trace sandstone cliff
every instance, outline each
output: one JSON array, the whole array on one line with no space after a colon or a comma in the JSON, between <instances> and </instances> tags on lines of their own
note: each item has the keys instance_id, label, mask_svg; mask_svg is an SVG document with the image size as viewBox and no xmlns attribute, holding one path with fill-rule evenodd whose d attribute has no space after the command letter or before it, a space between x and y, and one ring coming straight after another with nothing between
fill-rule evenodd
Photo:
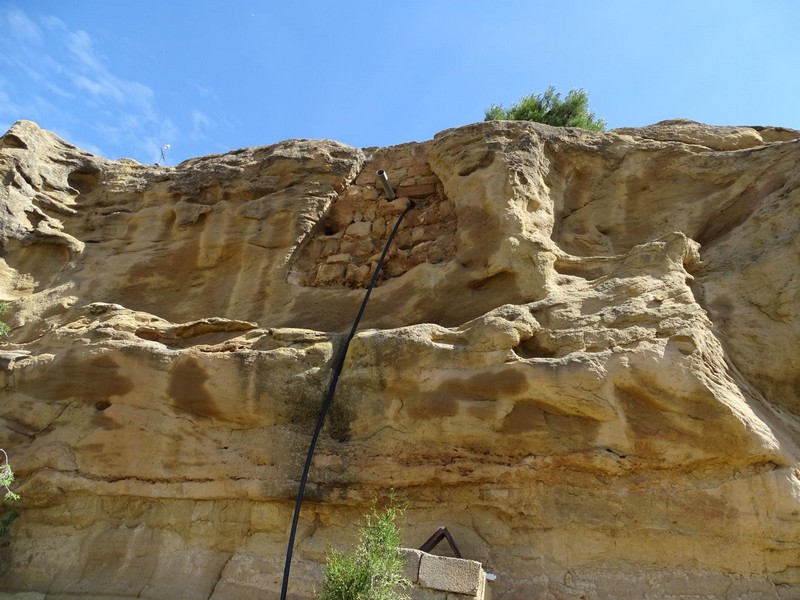
<instances>
[{"instance_id":1,"label":"sandstone cliff","mask_svg":"<svg viewBox=\"0 0 800 600\"><path fill-rule=\"evenodd\" d=\"M0 440L18 473L23 515L13 526L0 590L41 598L277 598L291 513L305 451L328 380L332 355L352 322L383 242L409 197L414 200L350 351L311 473L290 586L294 598L313 598L326 548L355 538L354 524L374 496L392 487L406 495L409 507L402 524L405 544L415 548L441 524L452 531L464 555L497 574L493 595L507 600L638 598L800 598L800 132L772 127L710 127L686 120L600 134L515 122L482 123L442 132L432 141L361 150L331 141L295 140L186 161L175 168L106 160L76 148L30 122L18 122L2 139L0 150L0 300L9 301L12 335L0 346ZM376 169L386 169L401 199L389 204L374 184Z\"/></svg>"}]
</instances>

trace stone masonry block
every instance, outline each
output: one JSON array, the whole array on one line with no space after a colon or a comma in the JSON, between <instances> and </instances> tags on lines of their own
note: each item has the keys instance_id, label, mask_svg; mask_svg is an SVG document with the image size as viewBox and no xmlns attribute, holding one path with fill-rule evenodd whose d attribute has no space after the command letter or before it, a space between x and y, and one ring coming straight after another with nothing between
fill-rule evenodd
<instances>
[{"instance_id":1,"label":"stone masonry block","mask_svg":"<svg viewBox=\"0 0 800 600\"><path fill-rule=\"evenodd\" d=\"M410 600L447 600L448 596L447 592L437 591L416 586L412 586L404 591L408 596Z\"/></svg>"},{"instance_id":2,"label":"stone masonry block","mask_svg":"<svg viewBox=\"0 0 800 600\"><path fill-rule=\"evenodd\" d=\"M351 224L347 227L346 231L346 235L357 238L369 236L371 229L371 223L362 221Z\"/></svg>"},{"instance_id":3,"label":"stone masonry block","mask_svg":"<svg viewBox=\"0 0 800 600\"><path fill-rule=\"evenodd\" d=\"M403 576L414 584L418 582L420 563L421 559L424 554L422 551L416 549L404 548L400 548L400 552L404 555L405 561Z\"/></svg>"},{"instance_id":4,"label":"stone masonry block","mask_svg":"<svg viewBox=\"0 0 800 600\"><path fill-rule=\"evenodd\" d=\"M397 197L424 198L436 193L436 186L433 184L423 184L421 185L401 186L396 191Z\"/></svg>"},{"instance_id":5,"label":"stone masonry block","mask_svg":"<svg viewBox=\"0 0 800 600\"><path fill-rule=\"evenodd\" d=\"M420 585L428 588L472 596L474 597L480 588L483 575L481 563L476 561L423 554L420 562L419 581Z\"/></svg>"}]
</instances>

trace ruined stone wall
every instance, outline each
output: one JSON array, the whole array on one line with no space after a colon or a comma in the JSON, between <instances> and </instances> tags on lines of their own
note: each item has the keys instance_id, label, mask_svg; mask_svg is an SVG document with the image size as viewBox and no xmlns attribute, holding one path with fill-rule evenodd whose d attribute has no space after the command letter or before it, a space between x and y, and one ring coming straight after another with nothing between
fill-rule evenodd
<instances>
[{"instance_id":1,"label":"ruined stone wall","mask_svg":"<svg viewBox=\"0 0 800 600\"><path fill-rule=\"evenodd\" d=\"M367 149L369 156L356 179L334 198L328 213L300 252L300 256L292 269L291 280L301 286L331 286L366 287L372 276L384 245L399 216L411 200L415 205L400 224L394 243L389 251L378 283L401 275L421 263L440 264L452 259L455 249L456 216L452 199L446 196L441 182L430 168L425 145L413 143L381 149ZM381 169L386 171L398 199L390 202L376 179L376 172Z\"/></svg>"}]
</instances>

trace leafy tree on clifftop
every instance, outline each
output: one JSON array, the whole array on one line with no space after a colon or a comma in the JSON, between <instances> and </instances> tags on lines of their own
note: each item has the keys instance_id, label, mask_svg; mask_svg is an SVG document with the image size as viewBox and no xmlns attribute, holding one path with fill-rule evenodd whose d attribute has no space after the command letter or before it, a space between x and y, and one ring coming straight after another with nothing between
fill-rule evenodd
<instances>
[{"instance_id":1,"label":"leafy tree on clifftop","mask_svg":"<svg viewBox=\"0 0 800 600\"><path fill-rule=\"evenodd\" d=\"M532 94L524 97L517 103L507 109L501 105L492 105L485 110L485 121L502 120L521 120L537 122L560 127L575 127L595 131L605 131L606 125L603 119L596 119L594 112L589 111L588 104L589 100L587 92L582 89L572 89L562 101L560 93L555 92L555 86L551 86L542 94Z\"/></svg>"}]
</instances>

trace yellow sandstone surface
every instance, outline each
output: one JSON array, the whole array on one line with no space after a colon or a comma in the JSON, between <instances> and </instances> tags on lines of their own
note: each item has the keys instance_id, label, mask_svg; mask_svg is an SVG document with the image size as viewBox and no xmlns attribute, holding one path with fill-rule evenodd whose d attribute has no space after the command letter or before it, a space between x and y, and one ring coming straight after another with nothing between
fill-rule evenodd
<instances>
[{"instance_id":1,"label":"yellow sandstone surface","mask_svg":"<svg viewBox=\"0 0 800 600\"><path fill-rule=\"evenodd\" d=\"M492 594L505 600L639 598L784 599L800 594L800 132L773 127L713 127L680 120L599 134L518 122L481 123L442 132L431 141L361 150L331 141L295 140L190 160L174 167L105 160L76 148L30 122L16 123L0 143L0 299L9 302L12 333L0 346L0 444L12 458L22 513L1 550L0 598L278 599L292 509L305 454L330 375L332 357L345 339L386 238L401 211L413 200L350 350L313 464L300 525L290 588L292 598L314 598L326 551L356 539L356 525L374 497L393 487L408 499L401 527L405 546L417 547L440 525L449 527L463 554L497 575ZM400 198L389 203L374 178L384 168Z\"/></svg>"}]
</instances>

